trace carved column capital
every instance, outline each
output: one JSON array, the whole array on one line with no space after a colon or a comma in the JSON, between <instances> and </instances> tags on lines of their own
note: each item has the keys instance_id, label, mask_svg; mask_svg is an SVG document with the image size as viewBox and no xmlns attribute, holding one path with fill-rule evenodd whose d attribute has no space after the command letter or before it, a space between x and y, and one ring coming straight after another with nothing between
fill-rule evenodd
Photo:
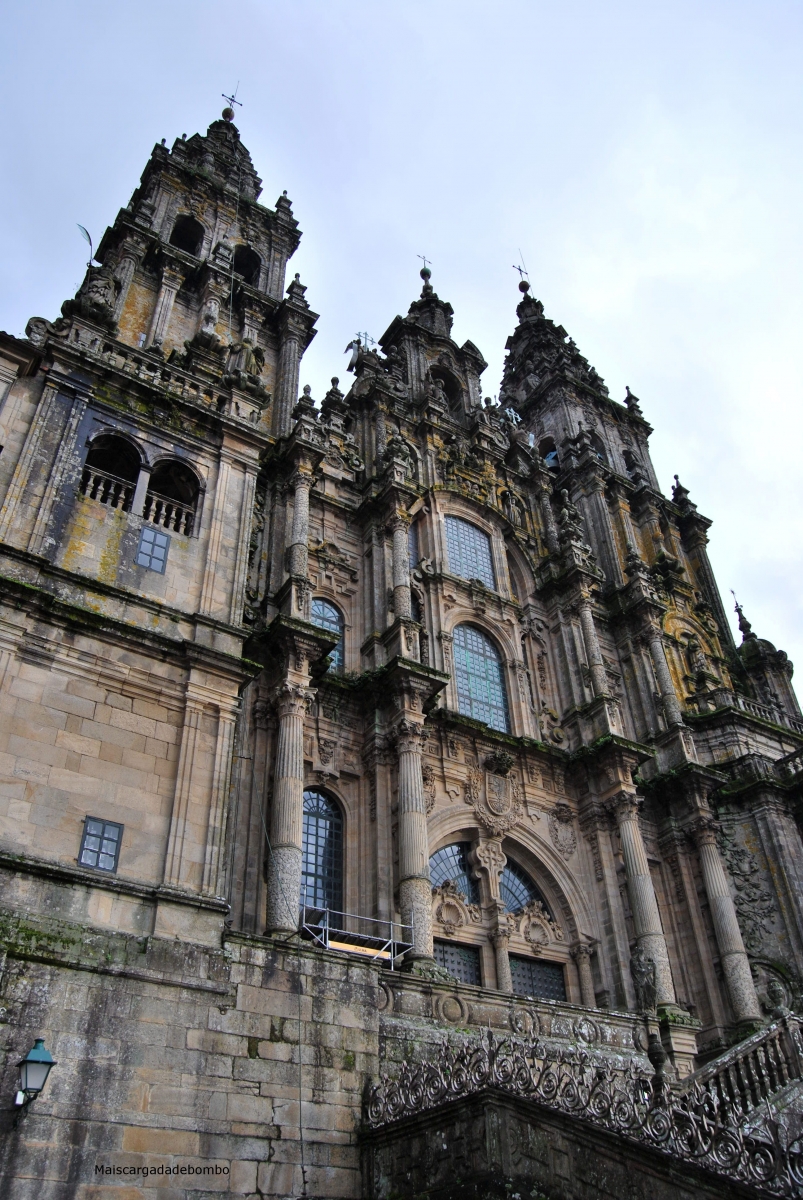
<instances>
[{"instance_id":1,"label":"carved column capital","mask_svg":"<svg viewBox=\"0 0 803 1200\"><path fill-rule=\"evenodd\" d=\"M627 791L621 791L608 798L606 805L616 819L618 823L629 820L637 820L642 801L640 797L635 793Z\"/></svg>"},{"instance_id":2,"label":"carved column capital","mask_svg":"<svg viewBox=\"0 0 803 1200\"><path fill-rule=\"evenodd\" d=\"M287 716L305 716L310 703L316 694L316 690L303 685L285 681L274 688L273 699L279 718L282 719Z\"/></svg>"},{"instance_id":3,"label":"carved column capital","mask_svg":"<svg viewBox=\"0 0 803 1200\"><path fill-rule=\"evenodd\" d=\"M593 946L586 943L577 943L570 947L570 956L576 961L583 959L589 960L593 952Z\"/></svg>"},{"instance_id":4,"label":"carved column capital","mask_svg":"<svg viewBox=\"0 0 803 1200\"><path fill-rule=\"evenodd\" d=\"M716 846L719 829L718 823L711 813L700 813L689 828L690 836L698 848L704 845L712 845Z\"/></svg>"}]
</instances>

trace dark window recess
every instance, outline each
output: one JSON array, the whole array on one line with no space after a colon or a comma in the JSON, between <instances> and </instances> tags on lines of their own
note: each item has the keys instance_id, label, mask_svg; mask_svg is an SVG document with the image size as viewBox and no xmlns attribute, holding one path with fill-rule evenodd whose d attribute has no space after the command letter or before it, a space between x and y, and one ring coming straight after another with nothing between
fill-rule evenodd
<instances>
[{"instance_id":1,"label":"dark window recess","mask_svg":"<svg viewBox=\"0 0 803 1200\"><path fill-rule=\"evenodd\" d=\"M246 245L239 245L235 248L233 260L233 272L242 277L245 283L255 288L258 288L261 268L261 259L255 251Z\"/></svg>"},{"instance_id":2,"label":"dark window recess","mask_svg":"<svg viewBox=\"0 0 803 1200\"><path fill-rule=\"evenodd\" d=\"M160 464L153 470L147 491L143 516L149 522L188 536L193 532L199 490L198 479L191 470L183 464L175 461L170 461Z\"/></svg>"},{"instance_id":3,"label":"dark window recess","mask_svg":"<svg viewBox=\"0 0 803 1200\"><path fill-rule=\"evenodd\" d=\"M140 467L140 458L133 446L126 439L104 434L94 439L86 458L79 487L81 494L106 506L130 511Z\"/></svg>"},{"instance_id":4,"label":"dark window recess","mask_svg":"<svg viewBox=\"0 0 803 1200\"><path fill-rule=\"evenodd\" d=\"M323 793L313 790L304 791L303 811L302 907L324 909L342 913L342 817L336 804Z\"/></svg>"},{"instance_id":5,"label":"dark window recess","mask_svg":"<svg viewBox=\"0 0 803 1200\"><path fill-rule=\"evenodd\" d=\"M446 882L451 880L470 903L480 903L478 883L472 877L468 861L469 843L454 843L438 850L430 857L429 864L432 887L441 886Z\"/></svg>"},{"instance_id":6,"label":"dark window recess","mask_svg":"<svg viewBox=\"0 0 803 1200\"><path fill-rule=\"evenodd\" d=\"M110 872L116 872L123 830L123 825L88 816L86 816L78 861L80 865Z\"/></svg>"},{"instance_id":7,"label":"dark window recess","mask_svg":"<svg viewBox=\"0 0 803 1200\"><path fill-rule=\"evenodd\" d=\"M434 955L436 962L453 976L461 982L474 985L481 986L481 977L479 953L479 948L465 946L439 941L434 941Z\"/></svg>"},{"instance_id":8,"label":"dark window recess","mask_svg":"<svg viewBox=\"0 0 803 1200\"><path fill-rule=\"evenodd\" d=\"M330 632L338 638L338 642L330 653L330 670L334 673L342 673L344 666L344 621L342 615L336 607L321 598L312 599L311 608L311 620L313 624Z\"/></svg>"},{"instance_id":9,"label":"dark window recess","mask_svg":"<svg viewBox=\"0 0 803 1200\"><path fill-rule=\"evenodd\" d=\"M183 214L178 217L174 225L170 238L170 244L183 251L193 256L198 256L202 247L204 235L204 227L198 220L188 214Z\"/></svg>"},{"instance_id":10,"label":"dark window recess","mask_svg":"<svg viewBox=\"0 0 803 1200\"><path fill-rule=\"evenodd\" d=\"M409 561L410 571L417 569L420 558L418 530L417 522L410 525L408 533Z\"/></svg>"},{"instance_id":11,"label":"dark window recess","mask_svg":"<svg viewBox=\"0 0 803 1200\"><path fill-rule=\"evenodd\" d=\"M166 562L170 540L169 536L149 526L145 526L142 530L136 558L137 564L160 573L165 574Z\"/></svg>"},{"instance_id":12,"label":"dark window recess","mask_svg":"<svg viewBox=\"0 0 803 1200\"><path fill-rule=\"evenodd\" d=\"M510 955L509 959L514 993L536 998L566 1001L566 994L563 965Z\"/></svg>"}]
</instances>

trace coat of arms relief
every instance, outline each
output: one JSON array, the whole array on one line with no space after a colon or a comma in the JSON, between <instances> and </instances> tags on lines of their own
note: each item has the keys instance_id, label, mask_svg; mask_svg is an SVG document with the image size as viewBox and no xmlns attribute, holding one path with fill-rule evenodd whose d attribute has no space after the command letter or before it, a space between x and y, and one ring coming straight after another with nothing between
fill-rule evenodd
<instances>
[{"instance_id":1,"label":"coat of arms relief","mask_svg":"<svg viewBox=\"0 0 803 1200\"><path fill-rule=\"evenodd\" d=\"M505 834L519 822L523 814L525 798L523 786L518 778L507 773L501 774L495 761L496 770L488 769L490 759L486 760L485 769L475 766L470 768L465 787L465 799L474 809L477 817L491 834L497 836Z\"/></svg>"}]
</instances>

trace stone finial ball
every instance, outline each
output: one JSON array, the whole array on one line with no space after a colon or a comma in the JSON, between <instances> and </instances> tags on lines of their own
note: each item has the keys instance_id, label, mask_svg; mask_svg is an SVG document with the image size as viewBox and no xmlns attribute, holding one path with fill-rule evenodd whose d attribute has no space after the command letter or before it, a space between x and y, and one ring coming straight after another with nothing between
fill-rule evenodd
<instances>
[{"instance_id":1,"label":"stone finial ball","mask_svg":"<svg viewBox=\"0 0 803 1200\"><path fill-rule=\"evenodd\" d=\"M228 106L223 109L222 114L223 119L228 122L232 122L234 118L234 109Z\"/></svg>"},{"instance_id":2,"label":"stone finial ball","mask_svg":"<svg viewBox=\"0 0 803 1200\"><path fill-rule=\"evenodd\" d=\"M520 291L525 295L530 289L530 282L522 278L518 286Z\"/></svg>"},{"instance_id":3,"label":"stone finial ball","mask_svg":"<svg viewBox=\"0 0 803 1200\"><path fill-rule=\"evenodd\" d=\"M428 281L430 279L432 272L428 267L424 266L420 271L420 276L424 281Z\"/></svg>"}]
</instances>

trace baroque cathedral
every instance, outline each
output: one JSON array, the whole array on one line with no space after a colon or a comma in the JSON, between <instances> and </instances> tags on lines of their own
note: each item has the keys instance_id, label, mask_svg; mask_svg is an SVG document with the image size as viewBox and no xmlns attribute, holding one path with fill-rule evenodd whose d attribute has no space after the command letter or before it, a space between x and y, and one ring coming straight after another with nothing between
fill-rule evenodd
<instances>
[{"instance_id":1,"label":"baroque cathedral","mask_svg":"<svg viewBox=\"0 0 803 1200\"><path fill-rule=\"evenodd\" d=\"M228 109L205 133L155 146L138 186L105 234L78 292L55 319L31 318L24 339L0 334L0 1173L10 1200L239 1197L616 1199L803 1196L803 842L803 719L791 685L792 664L738 612L742 643L735 644L706 551L709 525L676 475L671 497L662 494L647 449L651 428L635 395L616 401L564 329L521 282L497 403L483 397L481 349L452 339L453 307L436 293L425 264L421 293L373 346L355 338L347 378L316 400L298 375L318 319L289 263L302 235L285 191L271 208L260 203L261 183Z\"/></svg>"}]
</instances>

